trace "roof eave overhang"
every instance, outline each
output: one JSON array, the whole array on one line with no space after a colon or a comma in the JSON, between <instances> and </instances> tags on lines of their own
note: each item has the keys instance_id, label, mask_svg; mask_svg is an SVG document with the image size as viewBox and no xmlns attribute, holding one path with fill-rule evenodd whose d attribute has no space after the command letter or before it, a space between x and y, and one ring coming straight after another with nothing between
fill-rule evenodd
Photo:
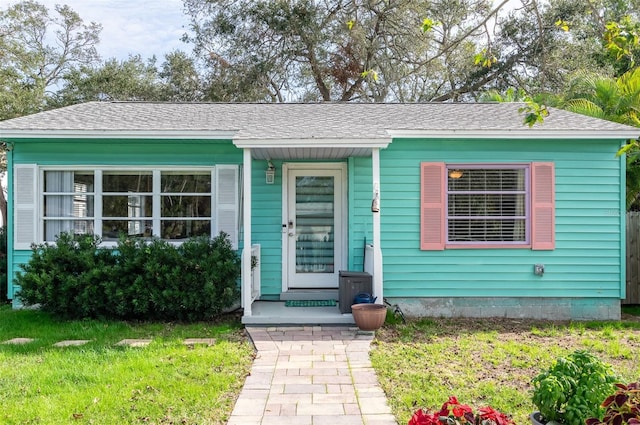
<instances>
[{"instance_id":1,"label":"roof eave overhang","mask_svg":"<svg viewBox=\"0 0 640 425\"><path fill-rule=\"evenodd\" d=\"M108 130L0 130L0 138L16 139L153 139L232 140L235 146L242 148L257 148L280 147L284 145L291 147L330 147L337 148L346 146L368 148L386 148L396 138L424 138L493 139L612 139L620 140L633 139L640 137L640 130L550 130L530 128L524 128L520 130L388 130L389 138L332 138L244 139L235 137L238 132L233 130L161 130L147 131L125 130L120 131Z\"/></svg>"},{"instance_id":2,"label":"roof eave overhang","mask_svg":"<svg viewBox=\"0 0 640 425\"><path fill-rule=\"evenodd\" d=\"M531 128L524 128L520 130L388 130L388 133L394 138L446 138L469 139L579 139L583 140L588 139L614 139L619 140L634 139L640 137L640 129L636 130L550 130Z\"/></svg>"},{"instance_id":3,"label":"roof eave overhang","mask_svg":"<svg viewBox=\"0 0 640 425\"><path fill-rule=\"evenodd\" d=\"M212 130L193 130L189 131L179 130L162 130L146 131L124 130L120 131L108 130L0 130L0 138L13 139L65 139L69 140L76 139L176 139L224 140L231 140L238 131L224 130L220 131Z\"/></svg>"},{"instance_id":4,"label":"roof eave overhang","mask_svg":"<svg viewBox=\"0 0 640 425\"><path fill-rule=\"evenodd\" d=\"M392 142L392 138L303 138L299 139L295 138L287 139L245 139L237 138L233 140L235 146L242 149L247 148L259 149L268 148L280 148L284 147L291 148L343 148L347 147L364 148L376 148L385 149Z\"/></svg>"}]
</instances>

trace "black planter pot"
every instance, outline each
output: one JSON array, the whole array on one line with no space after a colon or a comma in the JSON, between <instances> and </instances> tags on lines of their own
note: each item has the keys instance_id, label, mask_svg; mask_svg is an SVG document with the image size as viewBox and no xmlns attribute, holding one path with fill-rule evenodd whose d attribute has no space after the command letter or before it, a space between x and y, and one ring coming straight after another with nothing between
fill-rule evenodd
<instances>
[{"instance_id":1,"label":"black planter pot","mask_svg":"<svg viewBox=\"0 0 640 425\"><path fill-rule=\"evenodd\" d=\"M542 420L542 419L539 411L535 411L529 415L532 425L545 425L548 423Z\"/></svg>"}]
</instances>

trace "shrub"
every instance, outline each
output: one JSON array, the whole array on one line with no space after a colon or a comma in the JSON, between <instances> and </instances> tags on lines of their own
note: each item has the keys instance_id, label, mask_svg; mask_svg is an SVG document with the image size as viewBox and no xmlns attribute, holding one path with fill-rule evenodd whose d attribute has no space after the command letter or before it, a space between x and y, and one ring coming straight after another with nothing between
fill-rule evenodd
<instances>
[{"instance_id":1,"label":"shrub","mask_svg":"<svg viewBox=\"0 0 640 425\"><path fill-rule=\"evenodd\" d=\"M104 301L97 296L104 277L104 272L109 264L116 261L109 250L101 251L96 248L100 242L100 238L90 235L74 235L63 233L58 238L55 245L46 244L36 244L32 246L32 255L28 263L21 266L23 271L16 274L16 283L21 286L19 296L27 305L40 305L42 309L66 318L85 317L95 317L93 306L99 305Z\"/></svg>"},{"instance_id":2,"label":"shrub","mask_svg":"<svg viewBox=\"0 0 640 425\"><path fill-rule=\"evenodd\" d=\"M22 266L24 272L17 274L16 283L22 287L19 295L26 304L40 304L42 309L66 318L102 318L160 320L203 320L212 318L233 304L239 294L237 283L240 273L240 260L224 233L213 239L199 238L190 240L177 247L165 241L158 239L147 241L140 239L122 238L115 249L99 249L100 240L92 236L74 236L62 233L55 245L42 244L33 246L33 255L28 264Z\"/></svg>"}]
</instances>

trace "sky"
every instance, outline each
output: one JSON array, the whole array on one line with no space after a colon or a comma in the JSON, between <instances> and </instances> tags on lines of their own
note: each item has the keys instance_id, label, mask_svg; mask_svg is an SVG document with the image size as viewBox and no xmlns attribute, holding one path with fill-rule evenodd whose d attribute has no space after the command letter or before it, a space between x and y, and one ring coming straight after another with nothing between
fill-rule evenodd
<instances>
[{"instance_id":1,"label":"sky","mask_svg":"<svg viewBox=\"0 0 640 425\"><path fill-rule=\"evenodd\" d=\"M192 51L192 45L184 43L180 40L182 36L188 30L188 19L183 13L183 5L182 0L35 0L53 11L56 4L66 4L76 11L85 22L95 22L101 24L103 28L100 37L100 42L97 49L103 60L111 58L125 59L131 54L140 54L144 60L155 54L160 64L165 54L174 50L182 50L188 53ZM18 1L11 1L12 5ZM6 0L0 0L1 4Z\"/></svg>"}]
</instances>

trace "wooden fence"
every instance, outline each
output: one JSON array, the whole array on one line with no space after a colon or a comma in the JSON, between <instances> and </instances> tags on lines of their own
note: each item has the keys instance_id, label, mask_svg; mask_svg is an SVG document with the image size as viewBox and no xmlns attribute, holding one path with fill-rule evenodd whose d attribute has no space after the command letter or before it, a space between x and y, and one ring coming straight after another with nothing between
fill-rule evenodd
<instances>
[{"instance_id":1,"label":"wooden fence","mask_svg":"<svg viewBox=\"0 0 640 425\"><path fill-rule=\"evenodd\" d=\"M634 211L627 212L626 219L626 298L621 302L624 304L640 304L640 212Z\"/></svg>"}]
</instances>

